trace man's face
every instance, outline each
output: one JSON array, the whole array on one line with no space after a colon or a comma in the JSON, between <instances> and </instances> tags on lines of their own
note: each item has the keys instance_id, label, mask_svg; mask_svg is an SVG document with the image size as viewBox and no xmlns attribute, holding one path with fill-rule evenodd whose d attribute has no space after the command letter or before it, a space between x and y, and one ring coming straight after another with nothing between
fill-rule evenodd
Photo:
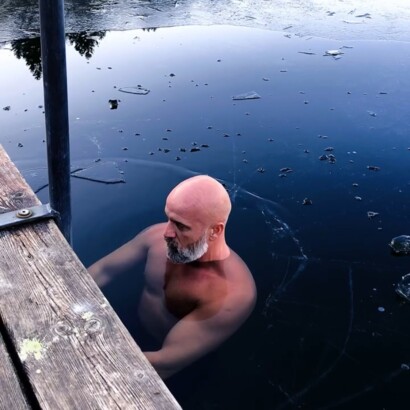
<instances>
[{"instance_id":1,"label":"man's face","mask_svg":"<svg viewBox=\"0 0 410 410\"><path fill-rule=\"evenodd\" d=\"M170 260L175 263L189 263L199 259L207 252L208 248L207 234L209 227L206 219L200 209L196 206L190 204L190 199L183 196L170 194L167 199L165 207L165 211L168 221L163 235L167 245L167 255Z\"/></svg>"},{"instance_id":2,"label":"man's face","mask_svg":"<svg viewBox=\"0 0 410 410\"><path fill-rule=\"evenodd\" d=\"M184 264L192 262L202 257L208 250L208 246L206 232L204 232L202 236L196 241L183 247L179 245L177 239L173 238L165 237L167 245L167 255L170 260L174 263Z\"/></svg>"}]
</instances>

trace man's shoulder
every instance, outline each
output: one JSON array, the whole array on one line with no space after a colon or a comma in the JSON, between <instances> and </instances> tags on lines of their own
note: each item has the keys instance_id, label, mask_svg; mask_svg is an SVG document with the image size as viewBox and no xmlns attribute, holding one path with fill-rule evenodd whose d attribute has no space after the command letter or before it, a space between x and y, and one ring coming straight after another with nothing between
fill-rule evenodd
<instances>
[{"instance_id":1,"label":"man's shoulder","mask_svg":"<svg viewBox=\"0 0 410 410\"><path fill-rule=\"evenodd\" d=\"M150 226L145 229L145 231L151 232L153 234L163 234L166 224L165 222L161 222L163 223L158 223Z\"/></svg>"},{"instance_id":2,"label":"man's shoulder","mask_svg":"<svg viewBox=\"0 0 410 410\"><path fill-rule=\"evenodd\" d=\"M146 227L143 231L139 232L135 239L139 239L143 240L148 243L161 237L163 236L164 229L166 224L164 223L159 223Z\"/></svg>"},{"instance_id":3,"label":"man's shoulder","mask_svg":"<svg viewBox=\"0 0 410 410\"><path fill-rule=\"evenodd\" d=\"M158 224L152 225L139 232L135 237L128 242L128 246L137 249L144 249L147 251L157 244L163 242L161 239L163 235L164 229L164 224L160 223Z\"/></svg>"},{"instance_id":4,"label":"man's shoulder","mask_svg":"<svg viewBox=\"0 0 410 410\"><path fill-rule=\"evenodd\" d=\"M229 278L232 274L234 280L237 279L236 276L243 276L254 279L253 278L249 268L242 258L234 251L230 248L230 254L227 260L226 267L227 273L229 274Z\"/></svg>"},{"instance_id":5,"label":"man's shoulder","mask_svg":"<svg viewBox=\"0 0 410 410\"><path fill-rule=\"evenodd\" d=\"M256 297L256 287L253 276L249 268L241 257L235 252L232 250L227 264L225 273L230 284L230 298L234 301L242 300L242 302L247 301L251 306L254 302Z\"/></svg>"}]
</instances>

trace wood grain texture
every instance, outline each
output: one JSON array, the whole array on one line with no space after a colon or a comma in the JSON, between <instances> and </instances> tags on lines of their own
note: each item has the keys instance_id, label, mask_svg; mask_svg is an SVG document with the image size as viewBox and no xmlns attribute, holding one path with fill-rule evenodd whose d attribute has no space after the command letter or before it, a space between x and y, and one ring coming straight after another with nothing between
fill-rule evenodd
<instances>
[{"instance_id":1,"label":"wood grain texture","mask_svg":"<svg viewBox=\"0 0 410 410\"><path fill-rule=\"evenodd\" d=\"M0 314L15 345L41 407L47 409L180 409L179 405L145 357L115 313L93 280L65 240L53 221L45 221L0 231ZM0 146L0 212L36 205L39 201Z\"/></svg>"},{"instance_id":2,"label":"wood grain texture","mask_svg":"<svg viewBox=\"0 0 410 410\"><path fill-rule=\"evenodd\" d=\"M19 383L19 380L15 372L10 358L8 354L1 335L0 336L0 409L10 409L21 410L30 408L23 393Z\"/></svg>"}]
</instances>

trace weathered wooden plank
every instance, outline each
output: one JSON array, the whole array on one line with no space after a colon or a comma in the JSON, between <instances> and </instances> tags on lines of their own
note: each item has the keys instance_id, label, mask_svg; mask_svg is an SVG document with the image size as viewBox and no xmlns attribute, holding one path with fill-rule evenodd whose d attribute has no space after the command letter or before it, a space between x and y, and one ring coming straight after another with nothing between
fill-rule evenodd
<instances>
[{"instance_id":1,"label":"weathered wooden plank","mask_svg":"<svg viewBox=\"0 0 410 410\"><path fill-rule=\"evenodd\" d=\"M0 409L15 409L17 410L30 408L22 391L18 377L16 374L9 355L6 348L2 337L0 333Z\"/></svg>"},{"instance_id":2,"label":"weathered wooden plank","mask_svg":"<svg viewBox=\"0 0 410 410\"><path fill-rule=\"evenodd\" d=\"M93 280L65 240L53 221L45 221L7 230L0 231L0 315L7 326L41 407L45 409L175 409L180 407L125 328ZM0 212L35 205L39 202L0 145Z\"/></svg>"}]
</instances>

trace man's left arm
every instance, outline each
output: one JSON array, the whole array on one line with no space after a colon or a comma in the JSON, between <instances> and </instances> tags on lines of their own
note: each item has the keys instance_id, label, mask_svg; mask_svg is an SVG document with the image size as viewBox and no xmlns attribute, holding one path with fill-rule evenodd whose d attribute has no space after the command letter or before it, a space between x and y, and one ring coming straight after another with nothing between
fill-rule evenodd
<instances>
[{"instance_id":1,"label":"man's left arm","mask_svg":"<svg viewBox=\"0 0 410 410\"><path fill-rule=\"evenodd\" d=\"M168 333L160 350L152 352L143 352L162 378L166 379L197 360L217 347L236 331L248 317L252 311L255 303L255 294L249 294L247 295L238 295L227 302L220 308L218 312L210 316L209 312L213 312L214 306L210 304L202 306L196 309L177 323Z\"/></svg>"}]
</instances>

